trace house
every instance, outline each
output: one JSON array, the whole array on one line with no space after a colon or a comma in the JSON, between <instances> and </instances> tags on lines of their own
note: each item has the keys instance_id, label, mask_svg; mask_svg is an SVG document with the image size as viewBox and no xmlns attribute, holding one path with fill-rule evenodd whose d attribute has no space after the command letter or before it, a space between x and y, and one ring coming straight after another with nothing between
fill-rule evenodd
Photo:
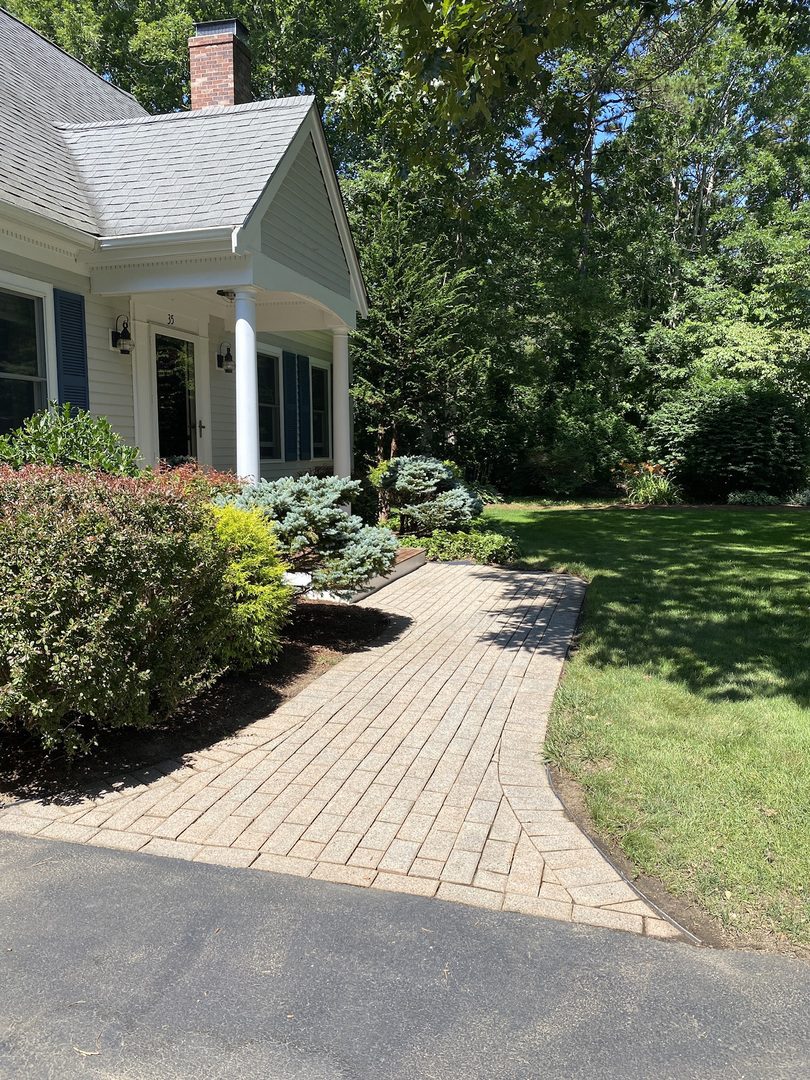
<instances>
[{"instance_id":1,"label":"house","mask_svg":"<svg viewBox=\"0 0 810 1080\"><path fill-rule=\"evenodd\" d=\"M145 464L183 456L251 478L271 478L318 469L348 475L352 466L348 334L366 308L366 294L342 199L314 100L308 97L250 101L250 55L245 27L237 20L200 23L190 41L191 107L187 111L151 116L132 98L0 8L0 432L13 428L53 398L105 415L125 441L139 447Z\"/></svg>"}]
</instances>

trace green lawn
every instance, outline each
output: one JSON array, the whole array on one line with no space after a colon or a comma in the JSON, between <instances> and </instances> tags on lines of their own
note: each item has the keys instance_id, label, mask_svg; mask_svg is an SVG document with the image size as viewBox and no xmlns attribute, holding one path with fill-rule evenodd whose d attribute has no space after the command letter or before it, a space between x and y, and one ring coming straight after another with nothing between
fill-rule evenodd
<instances>
[{"instance_id":1,"label":"green lawn","mask_svg":"<svg viewBox=\"0 0 810 1080\"><path fill-rule=\"evenodd\" d=\"M638 509L517 505L491 507L487 516L515 527L529 565L566 570L589 579L581 646L571 662L555 702L547 747L549 758L581 782L597 828L616 839L637 867L660 878L674 893L691 898L750 942L783 941L810 946L810 512L775 510Z\"/></svg>"}]
</instances>

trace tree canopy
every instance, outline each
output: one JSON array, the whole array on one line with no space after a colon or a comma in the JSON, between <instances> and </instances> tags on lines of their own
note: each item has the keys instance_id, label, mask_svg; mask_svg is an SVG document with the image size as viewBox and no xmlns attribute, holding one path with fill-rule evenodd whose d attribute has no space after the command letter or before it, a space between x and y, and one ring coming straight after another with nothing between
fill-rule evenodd
<instances>
[{"instance_id":1,"label":"tree canopy","mask_svg":"<svg viewBox=\"0 0 810 1080\"><path fill-rule=\"evenodd\" d=\"M466 0L458 5L419 0L275 0L249 4L236 0L227 10L250 27L256 96L315 92L346 195L372 300L372 311L353 337L358 448L367 465L398 451L458 459L471 478L492 480L508 488L569 493L606 483L620 459L647 453L650 417L678 395L718 382L786 391L805 406L810 398L810 25L804 0L651 0L605 4L596 0ZM187 39L195 20L222 16L221 5L171 0L64 0L8 0L13 11L157 111L188 107Z\"/></svg>"}]
</instances>

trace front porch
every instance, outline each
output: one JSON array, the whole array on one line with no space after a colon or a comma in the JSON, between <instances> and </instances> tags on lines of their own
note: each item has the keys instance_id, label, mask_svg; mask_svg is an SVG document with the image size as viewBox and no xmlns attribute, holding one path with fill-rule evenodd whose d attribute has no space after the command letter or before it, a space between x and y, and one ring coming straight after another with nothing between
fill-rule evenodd
<instances>
[{"instance_id":1,"label":"front porch","mask_svg":"<svg viewBox=\"0 0 810 1080\"><path fill-rule=\"evenodd\" d=\"M349 389L350 371L348 342L349 326L316 301L304 296L280 296L255 287L226 288L137 293L121 298L118 307L128 311L132 337L132 366L135 439L145 464L184 457L255 480L316 470L352 474L352 433Z\"/></svg>"}]
</instances>

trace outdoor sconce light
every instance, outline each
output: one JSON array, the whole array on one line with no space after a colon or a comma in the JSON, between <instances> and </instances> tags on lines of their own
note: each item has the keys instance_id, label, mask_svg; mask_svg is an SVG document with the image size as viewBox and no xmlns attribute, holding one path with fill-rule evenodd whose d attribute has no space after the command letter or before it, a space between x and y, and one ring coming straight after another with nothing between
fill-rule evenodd
<instances>
[{"instance_id":1,"label":"outdoor sconce light","mask_svg":"<svg viewBox=\"0 0 810 1080\"><path fill-rule=\"evenodd\" d=\"M229 374L233 373L235 367L230 345L222 341L219 347L216 359L218 368Z\"/></svg>"},{"instance_id":2,"label":"outdoor sconce light","mask_svg":"<svg viewBox=\"0 0 810 1080\"><path fill-rule=\"evenodd\" d=\"M128 355L132 352L133 342L129 327L128 317L125 315L119 315L116 320L115 329L111 331L111 345L113 349L117 349L123 355ZM122 325L119 331L119 323Z\"/></svg>"}]
</instances>

